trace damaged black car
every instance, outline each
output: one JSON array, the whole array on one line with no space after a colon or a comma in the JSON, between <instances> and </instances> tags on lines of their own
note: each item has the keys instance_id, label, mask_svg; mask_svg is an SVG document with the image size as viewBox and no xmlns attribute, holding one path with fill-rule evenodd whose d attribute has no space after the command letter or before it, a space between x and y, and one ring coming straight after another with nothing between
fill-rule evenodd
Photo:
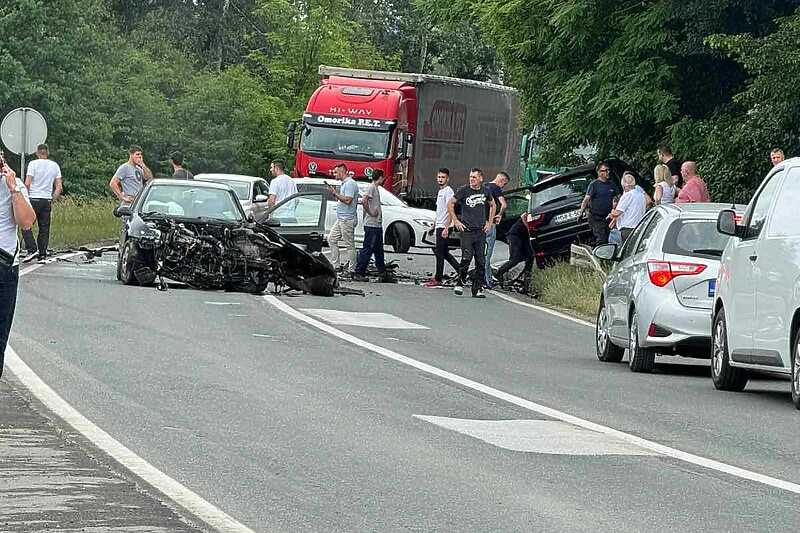
<instances>
[{"instance_id":1,"label":"damaged black car","mask_svg":"<svg viewBox=\"0 0 800 533\"><path fill-rule=\"evenodd\" d=\"M220 289L261 294L271 282L277 289L285 287L317 295L332 296L337 284L336 274L331 264L319 251L310 252L288 240L296 236L300 242L303 236L295 233L283 236L269 225L280 226L280 220L256 223L247 218L234 193L228 186L217 183L166 179L150 181L142 190L132 205L119 206L114 213L123 218L116 277L125 284L164 285L163 277L200 289ZM313 218L314 198L303 198L304 209ZM325 205L321 196L319 218L324 224Z\"/></svg>"}]
</instances>

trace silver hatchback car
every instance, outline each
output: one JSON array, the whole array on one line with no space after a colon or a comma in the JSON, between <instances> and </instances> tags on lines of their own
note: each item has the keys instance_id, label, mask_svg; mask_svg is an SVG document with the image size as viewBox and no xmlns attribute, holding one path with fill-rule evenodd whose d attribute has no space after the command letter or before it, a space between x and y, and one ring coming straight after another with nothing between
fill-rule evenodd
<instances>
[{"instance_id":1,"label":"silver hatchback car","mask_svg":"<svg viewBox=\"0 0 800 533\"><path fill-rule=\"evenodd\" d=\"M680 355L690 357L711 358L711 311L721 256L729 237L716 232L717 213L732 208L741 216L744 206L706 203L702 204L675 204L660 206L649 211L620 248L613 244L599 246L593 251L596 257L614 261L615 265L604 283L596 323L596 348L598 359L607 362L620 362L627 347L631 371L650 372L654 367L656 355Z\"/></svg>"}]
</instances>

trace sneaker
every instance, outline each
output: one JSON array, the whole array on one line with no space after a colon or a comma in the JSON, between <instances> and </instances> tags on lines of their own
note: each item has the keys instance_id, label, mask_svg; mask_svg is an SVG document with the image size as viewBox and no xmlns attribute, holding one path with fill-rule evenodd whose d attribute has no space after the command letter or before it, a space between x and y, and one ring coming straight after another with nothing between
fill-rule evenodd
<instances>
[{"instance_id":1,"label":"sneaker","mask_svg":"<svg viewBox=\"0 0 800 533\"><path fill-rule=\"evenodd\" d=\"M33 251L31 252L26 252L25 256L21 259L22 264L23 263L27 263L32 261L38 257L38 251Z\"/></svg>"},{"instance_id":2,"label":"sneaker","mask_svg":"<svg viewBox=\"0 0 800 533\"><path fill-rule=\"evenodd\" d=\"M483 287L478 289L473 293L473 297L476 298L486 298Z\"/></svg>"},{"instance_id":3,"label":"sneaker","mask_svg":"<svg viewBox=\"0 0 800 533\"><path fill-rule=\"evenodd\" d=\"M353 273L352 277L352 281L359 282L370 282L369 278L365 275L357 273Z\"/></svg>"},{"instance_id":4,"label":"sneaker","mask_svg":"<svg viewBox=\"0 0 800 533\"><path fill-rule=\"evenodd\" d=\"M460 284L456 284L454 288L454 293L459 296L463 294L463 286Z\"/></svg>"},{"instance_id":5,"label":"sneaker","mask_svg":"<svg viewBox=\"0 0 800 533\"><path fill-rule=\"evenodd\" d=\"M423 285L423 287L428 288L437 288L442 286L441 282L435 279L431 279Z\"/></svg>"},{"instance_id":6,"label":"sneaker","mask_svg":"<svg viewBox=\"0 0 800 533\"><path fill-rule=\"evenodd\" d=\"M44 264L46 263L46 259L44 258L39 258L37 261L38 264Z\"/></svg>"}]
</instances>

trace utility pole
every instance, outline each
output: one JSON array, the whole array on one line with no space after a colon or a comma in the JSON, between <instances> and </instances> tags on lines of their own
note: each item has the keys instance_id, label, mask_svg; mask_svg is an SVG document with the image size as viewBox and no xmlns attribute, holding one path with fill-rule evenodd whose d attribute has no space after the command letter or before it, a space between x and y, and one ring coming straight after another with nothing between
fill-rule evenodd
<instances>
[{"instance_id":1,"label":"utility pole","mask_svg":"<svg viewBox=\"0 0 800 533\"><path fill-rule=\"evenodd\" d=\"M223 0L221 17L220 18L218 34L217 67L218 72L221 71L223 60L225 28L225 21L230 2L230 0Z\"/></svg>"}]
</instances>

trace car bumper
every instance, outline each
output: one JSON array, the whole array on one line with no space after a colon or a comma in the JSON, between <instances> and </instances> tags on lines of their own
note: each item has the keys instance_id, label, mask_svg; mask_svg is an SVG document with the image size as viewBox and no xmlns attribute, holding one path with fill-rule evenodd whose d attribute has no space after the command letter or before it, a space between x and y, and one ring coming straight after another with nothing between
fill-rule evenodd
<instances>
[{"instance_id":1,"label":"car bumper","mask_svg":"<svg viewBox=\"0 0 800 533\"><path fill-rule=\"evenodd\" d=\"M710 357L711 337L711 313L709 309L695 308L689 308L680 304L676 299L672 298L662 302L649 321L641 324L640 338L643 347L654 348L662 348L662 353L676 353L696 357ZM651 324L655 324L657 335L648 335Z\"/></svg>"}]
</instances>

